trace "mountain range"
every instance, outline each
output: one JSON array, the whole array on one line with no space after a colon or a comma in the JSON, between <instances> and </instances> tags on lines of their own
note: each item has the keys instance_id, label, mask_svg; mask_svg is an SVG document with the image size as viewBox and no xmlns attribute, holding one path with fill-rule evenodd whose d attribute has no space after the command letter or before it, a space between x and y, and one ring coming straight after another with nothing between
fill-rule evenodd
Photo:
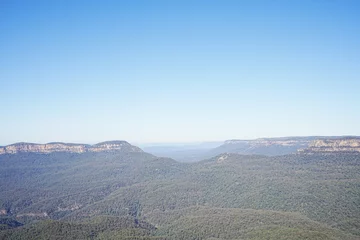
<instances>
[{"instance_id":1,"label":"mountain range","mask_svg":"<svg viewBox=\"0 0 360 240\"><path fill-rule=\"evenodd\" d=\"M312 136L310 137L292 137L270 138L262 138L251 140L228 140L224 142L210 142L198 144L170 145L149 145L144 148L147 152L157 155L162 155L166 157L172 157L176 159L176 155L181 156L180 160L187 161L196 161L223 153L256 154L269 156L273 156L289 154L300 152L325 151L329 152L336 151L359 151L360 147L360 137L352 136L333 136L329 137L319 136ZM138 147L132 145L125 141L116 140L103 142L92 145L85 144L54 142L43 144L30 143L22 142L0 147L0 154L12 154L24 152L42 153L63 152L79 153L92 152L120 151L127 152L142 152L143 150Z\"/></svg>"},{"instance_id":2,"label":"mountain range","mask_svg":"<svg viewBox=\"0 0 360 240\"><path fill-rule=\"evenodd\" d=\"M333 139L335 142L339 139L343 139L344 147L347 143L347 139L354 139L353 141L357 142L359 137L353 136L310 136L308 137L290 137L268 138L262 138L250 140L240 140L236 139L223 142L211 142L202 144L182 145L146 146L143 150L158 156L169 157L182 162L193 162L212 157L222 153L235 153L247 155L256 154L270 156L275 156L298 153L300 151L310 148L315 151L314 144L317 141L323 140L324 141ZM357 151L356 146L353 150ZM339 148L340 152L343 149ZM330 152L331 148L329 148Z\"/></svg>"},{"instance_id":3,"label":"mountain range","mask_svg":"<svg viewBox=\"0 0 360 240\"><path fill-rule=\"evenodd\" d=\"M19 143L3 147L0 157L0 239L190 239L360 239L360 139L356 137L301 137L248 140L231 140L218 147L211 148L206 152L213 155L200 161L189 163L182 163L166 157L159 157L141 150L125 141L111 141L93 145L56 143L40 144ZM284 153L291 150L290 154Z\"/></svg>"}]
</instances>

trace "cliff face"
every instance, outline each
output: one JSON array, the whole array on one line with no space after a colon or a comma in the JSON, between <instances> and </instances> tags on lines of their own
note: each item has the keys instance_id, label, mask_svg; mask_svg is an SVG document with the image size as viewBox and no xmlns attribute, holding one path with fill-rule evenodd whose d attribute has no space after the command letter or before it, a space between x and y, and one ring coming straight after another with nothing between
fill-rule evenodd
<instances>
[{"instance_id":1,"label":"cliff face","mask_svg":"<svg viewBox=\"0 0 360 240\"><path fill-rule=\"evenodd\" d=\"M307 136L303 137L290 137L268 138L260 138L252 140L229 140L224 142L224 144L212 150L210 154L217 155L223 153L236 153L249 155L250 154L255 154L271 156L299 153L332 152L360 152L360 137L352 136Z\"/></svg>"},{"instance_id":2,"label":"cliff face","mask_svg":"<svg viewBox=\"0 0 360 240\"><path fill-rule=\"evenodd\" d=\"M215 155L223 153L236 153L249 155L254 154L266 155L270 156L281 155L296 153L298 149L305 148L309 145L313 137L283 137L281 138L262 138L251 140L229 140L224 142L224 144L214 149L211 153Z\"/></svg>"},{"instance_id":3,"label":"cliff face","mask_svg":"<svg viewBox=\"0 0 360 240\"><path fill-rule=\"evenodd\" d=\"M41 153L64 152L78 153L91 152L117 151L130 152L143 152L140 148L132 145L125 141L110 141L108 142L104 142L97 144L93 145L81 144L55 143L40 144L28 143L18 143L10 145L4 147L0 147L0 154L13 154L25 152Z\"/></svg>"},{"instance_id":4,"label":"cliff face","mask_svg":"<svg viewBox=\"0 0 360 240\"><path fill-rule=\"evenodd\" d=\"M281 146L285 147L298 146L306 146L311 142L307 140L274 140L262 139L258 139L260 140L255 140L250 143L253 146Z\"/></svg>"},{"instance_id":5,"label":"cliff face","mask_svg":"<svg viewBox=\"0 0 360 240\"><path fill-rule=\"evenodd\" d=\"M339 139L326 139L316 140L311 143L308 148L302 149L299 150L300 153L330 153L351 152L360 152L360 138L343 138Z\"/></svg>"},{"instance_id":6,"label":"cliff face","mask_svg":"<svg viewBox=\"0 0 360 240\"><path fill-rule=\"evenodd\" d=\"M273 146L282 146L286 147L297 146L308 146L311 142L311 140L306 137L285 137L283 138L262 138L251 140L228 140L223 143L226 145L246 145L252 147L256 147L260 146L264 147Z\"/></svg>"},{"instance_id":7,"label":"cliff face","mask_svg":"<svg viewBox=\"0 0 360 240\"><path fill-rule=\"evenodd\" d=\"M103 142L93 145L89 148L88 147L88 151L93 152L111 151L118 150L116 151L133 152L143 152L140 148L132 145L125 141L106 141L108 142Z\"/></svg>"}]
</instances>

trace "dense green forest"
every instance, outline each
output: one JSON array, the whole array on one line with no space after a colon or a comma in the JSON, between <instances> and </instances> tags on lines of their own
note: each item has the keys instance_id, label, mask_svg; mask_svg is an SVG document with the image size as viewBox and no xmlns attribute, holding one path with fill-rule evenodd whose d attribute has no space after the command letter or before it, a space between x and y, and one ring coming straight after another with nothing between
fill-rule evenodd
<instances>
[{"instance_id":1,"label":"dense green forest","mask_svg":"<svg viewBox=\"0 0 360 240\"><path fill-rule=\"evenodd\" d=\"M0 239L214 239L360 239L360 154L297 154L269 157L256 155L223 154L195 163L180 163L168 158L159 158L145 152L115 152L84 153L80 154L59 152L48 154L24 153L0 155Z\"/></svg>"}]
</instances>

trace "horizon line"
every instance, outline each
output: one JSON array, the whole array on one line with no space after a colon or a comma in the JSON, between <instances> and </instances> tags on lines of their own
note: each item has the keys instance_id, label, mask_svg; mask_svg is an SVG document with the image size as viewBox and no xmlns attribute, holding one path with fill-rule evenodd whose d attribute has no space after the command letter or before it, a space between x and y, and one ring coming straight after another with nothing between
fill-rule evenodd
<instances>
[{"instance_id":1,"label":"horizon line","mask_svg":"<svg viewBox=\"0 0 360 240\"><path fill-rule=\"evenodd\" d=\"M130 144L135 145L146 145L150 146L159 145L193 145L207 143L212 143L221 142L225 143L227 141L234 141L238 140L243 141L249 141L261 139L274 139L295 138L318 137L326 138L327 137L344 138L349 137L353 137L355 138L360 137L359 135L293 135L289 136L262 137L252 138L234 138L223 140L209 140L187 141L183 142L183 141L178 142L170 141L169 142L155 141L154 142L148 141L140 142L142 141L130 141L117 139L86 143L86 141L52 141L43 143L27 141L23 141L15 142L4 145L0 145L0 147L4 147L12 145L24 143L27 144L36 144L40 145L51 144L70 144L95 145L100 143L118 141L124 141Z\"/></svg>"}]
</instances>

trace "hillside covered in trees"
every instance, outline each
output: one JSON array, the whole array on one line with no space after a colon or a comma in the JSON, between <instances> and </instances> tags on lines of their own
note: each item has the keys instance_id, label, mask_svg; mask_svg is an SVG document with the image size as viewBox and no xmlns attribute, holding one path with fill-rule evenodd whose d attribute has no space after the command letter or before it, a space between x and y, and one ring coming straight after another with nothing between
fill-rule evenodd
<instances>
[{"instance_id":1,"label":"hillside covered in trees","mask_svg":"<svg viewBox=\"0 0 360 240\"><path fill-rule=\"evenodd\" d=\"M180 163L168 158L162 158L140 151L109 151L76 153L66 152L1 154L0 159L0 239L214 239L360 239L360 153L313 154L293 154L281 156L243 155L232 153L224 153L196 163Z\"/></svg>"}]
</instances>

